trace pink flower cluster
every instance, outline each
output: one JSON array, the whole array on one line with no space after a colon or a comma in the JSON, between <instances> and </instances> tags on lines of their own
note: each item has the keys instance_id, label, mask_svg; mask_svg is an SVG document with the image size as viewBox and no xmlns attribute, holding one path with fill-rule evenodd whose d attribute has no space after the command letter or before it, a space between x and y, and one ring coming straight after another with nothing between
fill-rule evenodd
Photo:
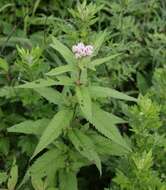
<instances>
[{"instance_id":1,"label":"pink flower cluster","mask_svg":"<svg viewBox=\"0 0 166 190\"><path fill-rule=\"evenodd\" d=\"M80 42L82 43L78 43L78 44L73 46L72 49L73 53L75 54L76 58L82 58L83 57L92 55L93 51L93 46L91 45L84 45L84 43Z\"/></svg>"}]
</instances>

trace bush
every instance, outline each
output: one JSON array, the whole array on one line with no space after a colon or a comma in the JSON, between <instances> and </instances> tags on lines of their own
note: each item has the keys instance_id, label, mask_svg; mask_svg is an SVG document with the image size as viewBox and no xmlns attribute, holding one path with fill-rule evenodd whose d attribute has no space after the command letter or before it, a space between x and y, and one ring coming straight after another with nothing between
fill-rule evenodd
<instances>
[{"instance_id":1,"label":"bush","mask_svg":"<svg viewBox=\"0 0 166 190\"><path fill-rule=\"evenodd\" d=\"M166 53L165 16L165 2L158 0L141 1L133 0L119 0L73 1L40 0L32 1L12 1L6 0L1 2L0 35L0 106L0 116L1 120L0 131L0 187L9 190L96 190L166 190L166 138L165 133L166 117L166 67L165 63Z\"/></svg>"}]
</instances>

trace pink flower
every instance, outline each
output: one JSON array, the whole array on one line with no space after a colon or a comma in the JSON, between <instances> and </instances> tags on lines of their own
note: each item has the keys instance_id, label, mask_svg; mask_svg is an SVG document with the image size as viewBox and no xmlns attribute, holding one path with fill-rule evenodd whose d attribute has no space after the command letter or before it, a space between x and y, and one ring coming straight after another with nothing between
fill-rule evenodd
<instances>
[{"instance_id":1,"label":"pink flower","mask_svg":"<svg viewBox=\"0 0 166 190\"><path fill-rule=\"evenodd\" d=\"M72 50L75 55L77 59L80 58L87 56L88 56L92 55L93 51L93 46L91 45L86 45L88 46L85 45L81 42L79 43L78 44L73 46L72 49Z\"/></svg>"}]
</instances>

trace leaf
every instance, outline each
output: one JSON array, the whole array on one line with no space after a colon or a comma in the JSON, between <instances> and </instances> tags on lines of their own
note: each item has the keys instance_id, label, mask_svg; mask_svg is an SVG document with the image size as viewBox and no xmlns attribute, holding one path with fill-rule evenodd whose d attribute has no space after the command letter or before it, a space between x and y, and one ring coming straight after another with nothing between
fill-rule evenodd
<instances>
[{"instance_id":1,"label":"leaf","mask_svg":"<svg viewBox=\"0 0 166 190\"><path fill-rule=\"evenodd\" d=\"M42 178L44 177L48 177L48 175L55 175L55 172L60 168L64 167L65 157L62 155L60 150L54 148L48 151L38 158L29 169L29 172L32 177Z\"/></svg>"},{"instance_id":2,"label":"leaf","mask_svg":"<svg viewBox=\"0 0 166 190\"><path fill-rule=\"evenodd\" d=\"M44 119L40 119L35 121L31 120L27 120L18 124L15 125L7 129L8 132L12 132L19 133L28 134L41 135L44 130L48 124L49 123L49 119L43 118Z\"/></svg>"},{"instance_id":3,"label":"leaf","mask_svg":"<svg viewBox=\"0 0 166 190\"><path fill-rule=\"evenodd\" d=\"M1 67L4 71L8 72L9 67L8 64L5 59L0 58L0 69Z\"/></svg>"},{"instance_id":4,"label":"leaf","mask_svg":"<svg viewBox=\"0 0 166 190\"><path fill-rule=\"evenodd\" d=\"M6 181L8 177L7 173L5 172L0 172L0 185L5 182L6 182Z\"/></svg>"},{"instance_id":5,"label":"leaf","mask_svg":"<svg viewBox=\"0 0 166 190\"><path fill-rule=\"evenodd\" d=\"M32 89L39 88L47 87L55 85L69 85L67 86L73 85L72 82L72 80L68 77L57 77L58 80L53 80L49 78L45 79L39 79L35 81L31 82L28 82L24 84L14 87L16 88L28 88Z\"/></svg>"},{"instance_id":6,"label":"leaf","mask_svg":"<svg viewBox=\"0 0 166 190\"><path fill-rule=\"evenodd\" d=\"M47 87L43 88L39 88L33 89L37 92L43 97L50 102L58 105L62 103L61 93L59 92L55 89Z\"/></svg>"},{"instance_id":7,"label":"leaf","mask_svg":"<svg viewBox=\"0 0 166 190\"><path fill-rule=\"evenodd\" d=\"M53 37L52 38L53 44L51 44L51 47L58 51L64 58L65 59L67 63L72 64L73 64L77 61L76 60L73 53L69 50L69 48L62 44L57 38Z\"/></svg>"},{"instance_id":8,"label":"leaf","mask_svg":"<svg viewBox=\"0 0 166 190\"><path fill-rule=\"evenodd\" d=\"M127 145L125 141L120 134L116 126L114 121L112 121L112 117L110 117L109 113L99 108L97 105L93 104L92 105L92 120L89 121L95 126L95 127L99 132L105 136L110 139L124 148L130 151L131 151L130 147Z\"/></svg>"},{"instance_id":9,"label":"leaf","mask_svg":"<svg viewBox=\"0 0 166 190\"><path fill-rule=\"evenodd\" d=\"M35 81L31 82L28 82L24 84L14 87L16 88L33 88L31 89L36 88L40 88L56 85L58 85L58 82L54 80L48 78L46 79L39 79Z\"/></svg>"},{"instance_id":10,"label":"leaf","mask_svg":"<svg viewBox=\"0 0 166 190\"><path fill-rule=\"evenodd\" d=\"M80 107L81 110L86 118L92 118L92 113L91 102L91 98L89 92L89 88L87 87L83 87L84 86L80 87L76 87L76 94Z\"/></svg>"},{"instance_id":11,"label":"leaf","mask_svg":"<svg viewBox=\"0 0 166 190\"><path fill-rule=\"evenodd\" d=\"M137 86L138 88L141 93L141 94L145 95L147 91L149 88L149 87L148 83L143 75L139 72L137 72Z\"/></svg>"},{"instance_id":12,"label":"leaf","mask_svg":"<svg viewBox=\"0 0 166 190\"><path fill-rule=\"evenodd\" d=\"M75 86L74 82L70 77L66 76L56 76L57 79L59 83L59 85L73 86Z\"/></svg>"},{"instance_id":13,"label":"leaf","mask_svg":"<svg viewBox=\"0 0 166 190\"><path fill-rule=\"evenodd\" d=\"M64 66L57 67L51 70L50 72L46 73L46 75L51 76L53 76L61 74L72 71L74 71L74 69L73 65L62 65Z\"/></svg>"},{"instance_id":14,"label":"leaf","mask_svg":"<svg viewBox=\"0 0 166 190\"><path fill-rule=\"evenodd\" d=\"M109 139L94 132L91 132L93 133L89 134L91 139L93 142L95 146L95 149L99 154L104 155L112 155L119 156L126 155L129 151L123 148L123 147Z\"/></svg>"},{"instance_id":15,"label":"leaf","mask_svg":"<svg viewBox=\"0 0 166 190\"><path fill-rule=\"evenodd\" d=\"M108 34L108 32L104 31L105 32L102 31L96 34L96 39L94 43L95 51L95 55L97 55L97 54L105 39Z\"/></svg>"},{"instance_id":16,"label":"leaf","mask_svg":"<svg viewBox=\"0 0 166 190\"><path fill-rule=\"evenodd\" d=\"M9 140L9 139L4 137L2 138L1 136L0 143L0 153L5 154L3 155L7 155L9 152L10 145Z\"/></svg>"},{"instance_id":17,"label":"leaf","mask_svg":"<svg viewBox=\"0 0 166 190\"><path fill-rule=\"evenodd\" d=\"M105 87L96 86L92 86L88 89L90 90L91 97L100 98L112 97L113 98L125 100L130 101L137 101L137 99L127 95L123 93L113 89Z\"/></svg>"},{"instance_id":18,"label":"leaf","mask_svg":"<svg viewBox=\"0 0 166 190\"><path fill-rule=\"evenodd\" d=\"M75 173L70 171L60 170L59 175L60 186L60 190L78 190L77 184L77 180L76 175Z\"/></svg>"},{"instance_id":19,"label":"leaf","mask_svg":"<svg viewBox=\"0 0 166 190\"><path fill-rule=\"evenodd\" d=\"M72 142L75 147L80 153L81 154L85 157L89 159L91 161L95 163L101 175L101 162L99 157L95 150L95 147L93 143L89 137L85 134L79 130L75 129L72 130L68 132L70 133L68 133L70 141Z\"/></svg>"},{"instance_id":20,"label":"leaf","mask_svg":"<svg viewBox=\"0 0 166 190\"><path fill-rule=\"evenodd\" d=\"M16 160L14 159L10 173L10 174L7 184L8 190L14 190L17 183L18 177L18 168L16 164Z\"/></svg>"},{"instance_id":21,"label":"leaf","mask_svg":"<svg viewBox=\"0 0 166 190\"><path fill-rule=\"evenodd\" d=\"M65 109L60 111L56 114L55 115L46 128L43 133L41 137L33 155L32 158L36 155L42 150L45 148L51 143L58 138L60 134L61 134L63 129L69 126L70 121L72 117L72 111L67 109Z\"/></svg>"},{"instance_id":22,"label":"leaf","mask_svg":"<svg viewBox=\"0 0 166 190\"><path fill-rule=\"evenodd\" d=\"M103 58L96 59L90 62L88 65L89 68L94 68L96 66L100 65L109 61L112 59L113 59L119 56L120 55L122 54L118 53L114 55L113 55Z\"/></svg>"},{"instance_id":23,"label":"leaf","mask_svg":"<svg viewBox=\"0 0 166 190\"><path fill-rule=\"evenodd\" d=\"M45 185L43 181L42 180L42 179L34 177L32 177L31 180L32 185L35 190L45 190Z\"/></svg>"}]
</instances>

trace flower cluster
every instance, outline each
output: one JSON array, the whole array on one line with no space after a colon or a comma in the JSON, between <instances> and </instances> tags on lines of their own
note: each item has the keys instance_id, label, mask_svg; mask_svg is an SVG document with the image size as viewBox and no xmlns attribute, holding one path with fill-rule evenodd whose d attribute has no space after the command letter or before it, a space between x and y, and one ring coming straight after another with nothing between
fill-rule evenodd
<instances>
[{"instance_id":1,"label":"flower cluster","mask_svg":"<svg viewBox=\"0 0 166 190\"><path fill-rule=\"evenodd\" d=\"M76 58L82 58L83 57L92 55L93 51L93 46L91 45L84 45L84 43L78 43L78 44L73 46L72 49L73 53L75 54Z\"/></svg>"}]
</instances>

